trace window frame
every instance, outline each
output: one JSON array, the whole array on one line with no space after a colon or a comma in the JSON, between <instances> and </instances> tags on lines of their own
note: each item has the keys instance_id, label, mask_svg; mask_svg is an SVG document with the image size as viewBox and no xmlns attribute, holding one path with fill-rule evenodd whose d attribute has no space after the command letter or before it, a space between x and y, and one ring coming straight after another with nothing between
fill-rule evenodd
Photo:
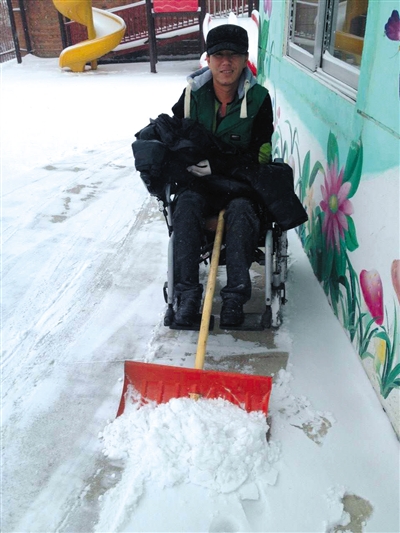
<instances>
[{"instance_id":1,"label":"window frame","mask_svg":"<svg viewBox=\"0 0 400 533\"><path fill-rule=\"evenodd\" d=\"M293 42L294 36L294 29L296 17L296 6L298 2L307 4L307 0L289 0L289 5L287 25L288 33L286 55L301 64L309 70L313 72L323 73L336 80L347 85L353 90L357 90L360 73L360 68L354 66L334 57L329 50L330 47L333 52L333 46L331 37L335 31L339 2L334 0L318 0L317 23L314 43L314 53L312 54L303 48L297 45ZM329 8L331 8L331 15L329 16Z\"/></svg>"}]
</instances>

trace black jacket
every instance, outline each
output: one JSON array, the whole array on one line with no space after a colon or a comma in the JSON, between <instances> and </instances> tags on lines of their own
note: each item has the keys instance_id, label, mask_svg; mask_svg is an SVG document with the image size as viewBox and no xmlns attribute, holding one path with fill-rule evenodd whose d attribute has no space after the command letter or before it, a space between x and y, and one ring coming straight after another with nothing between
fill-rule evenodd
<instances>
[{"instance_id":1,"label":"black jacket","mask_svg":"<svg viewBox=\"0 0 400 533\"><path fill-rule=\"evenodd\" d=\"M220 202L225 204L235 197L248 197L260 204L285 231L307 221L307 215L294 191L292 169L284 163L259 164L255 162L253 155L240 153L232 146L224 143L193 120L162 114L135 135L137 139L132 145L136 167L150 193L165 201L165 187L167 183L171 185L171 192L178 193L182 190L189 188L207 196L211 200L217 196ZM190 165L196 164L203 159L212 159L216 161L219 168L226 168L226 172L198 178L185 169Z\"/></svg>"}]
</instances>

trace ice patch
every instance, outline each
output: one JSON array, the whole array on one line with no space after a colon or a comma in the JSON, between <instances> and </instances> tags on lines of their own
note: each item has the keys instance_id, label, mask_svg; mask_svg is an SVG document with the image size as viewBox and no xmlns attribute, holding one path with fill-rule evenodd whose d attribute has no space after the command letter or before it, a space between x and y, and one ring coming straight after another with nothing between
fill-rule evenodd
<instances>
[{"instance_id":1,"label":"ice patch","mask_svg":"<svg viewBox=\"0 0 400 533\"><path fill-rule=\"evenodd\" d=\"M290 387L290 383L293 379L292 374L288 371L281 369L278 373L273 386L272 391L269 409L271 417L287 421L292 426L302 429L306 435L318 445L322 445L323 440L329 430L336 421L331 413L318 411L314 410L310 402L305 396L299 397L293 395Z\"/></svg>"},{"instance_id":2,"label":"ice patch","mask_svg":"<svg viewBox=\"0 0 400 533\"><path fill-rule=\"evenodd\" d=\"M326 497L328 504L328 513L329 517L328 521L324 522L324 529L325 533L361 533L372 514L373 508L369 501L362 498L354 494L348 493L343 486L337 486L329 488Z\"/></svg>"}]
</instances>

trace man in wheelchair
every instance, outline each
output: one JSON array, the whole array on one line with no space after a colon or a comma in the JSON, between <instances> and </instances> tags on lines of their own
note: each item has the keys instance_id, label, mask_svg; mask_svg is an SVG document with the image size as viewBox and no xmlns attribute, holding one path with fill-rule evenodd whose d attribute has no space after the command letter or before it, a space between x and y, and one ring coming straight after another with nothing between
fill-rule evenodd
<instances>
[{"instance_id":1,"label":"man in wheelchair","mask_svg":"<svg viewBox=\"0 0 400 533\"><path fill-rule=\"evenodd\" d=\"M265 212L280 214L283 230L305 221L307 217L293 190L293 179L290 167L271 163L271 138L273 131L273 112L268 90L257 83L248 66L248 38L246 30L237 25L223 24L209 31L206 46L206 58L208 66L188 76L188 85L173 109L173 117L161 115L135 136L139 139L133 143L136 167L150 192L164 200L166 181L171 185L174 196L172 222L174 234L174 290L178 304L174 319L177 326L192 326L199 314L203 289L199 281L199 258L207 218L225 208L227 285L221 291L222 303L220 327L233 327L241 325L244 319L243 306L250 298L252 289L249 271L258 242Z\"/></svg>"}]
</instances>

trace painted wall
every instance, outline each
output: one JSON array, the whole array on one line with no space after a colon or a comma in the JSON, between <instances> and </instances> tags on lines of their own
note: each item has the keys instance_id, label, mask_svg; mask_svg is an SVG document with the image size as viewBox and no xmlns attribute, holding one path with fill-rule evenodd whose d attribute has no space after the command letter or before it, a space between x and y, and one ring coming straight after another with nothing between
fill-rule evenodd
<instances>
[{"instance_id":1,"label":"painted wall","mask_svg":"<svg viewBox=\"0 0 400 533\"><path fill-rule=\"evenodd\" d=\"M275 115L274 154L288 161L295 170L296 192L308 210L309 220L298 231L314 271L324 290L334 312L346 330L378 395L396 431L400 436L399 417L400 393L400 308L400 186L399 169L400 139L399 88L400 30L399 1L369 2L365 40L356 102L345 96L317 76L285 56L286 23L288 14L288 2L284 0L264 0L260 2L259 81L269 89L273 99Z\"/></svg>"}]
</instances>

